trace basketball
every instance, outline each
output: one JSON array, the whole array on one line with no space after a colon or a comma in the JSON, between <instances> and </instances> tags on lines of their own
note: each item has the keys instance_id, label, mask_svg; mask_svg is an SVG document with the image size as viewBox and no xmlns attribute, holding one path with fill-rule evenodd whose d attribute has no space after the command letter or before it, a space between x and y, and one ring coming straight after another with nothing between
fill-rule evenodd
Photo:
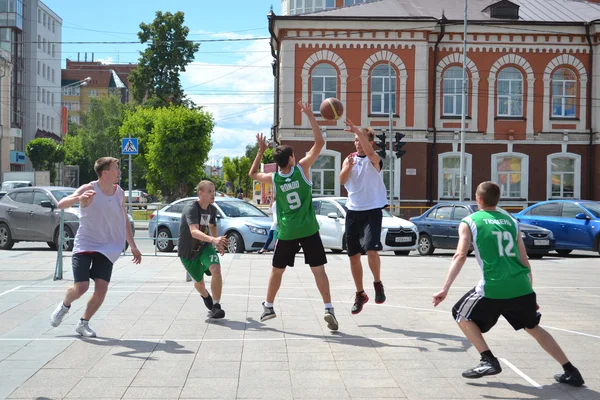
<instances>
[{"instance_id":1,"label":"basketball","mask_svg":"<svg viewBox=\"0 0 600 400\"><path fill-rule=\"evenodd\" d=\"M344 109L343 105L339 99L335 98L327 98L321 103L320 108L320 112L322 117L328 120L337 120L342 117Z\"/></svg>"}]
</instances>

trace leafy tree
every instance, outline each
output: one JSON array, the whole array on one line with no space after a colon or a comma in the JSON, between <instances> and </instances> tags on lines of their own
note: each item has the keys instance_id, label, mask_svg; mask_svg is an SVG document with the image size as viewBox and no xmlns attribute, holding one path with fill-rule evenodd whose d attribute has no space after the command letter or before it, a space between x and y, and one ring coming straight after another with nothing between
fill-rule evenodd
<instances>
[{"instance_id":1,"label":"leafy tree","mask_svg":"<svg viewBox=\"0 0 600 400\"><path fill-rule=\"evenodd\" d=\"M56 170L53 165L64 161L66 153L64 148L53 140L48 138L36 138L28 143L26 150L26 154L35 169L41 171L50 171L50 178L51 182L54 182L56 175Z\"/></svg>"},{"instance_id":2,"label":"leafy tree","mask_svg":"<svg viewBox=\"0 0 600 400\"><path fill-rule=\"evenodd\" d=\"M251 162L253 162L258 152L258 144L256 143L252 145L250 144L246 146L246 150L245 155ZM266 149L261 162L265 164L274 163L273 155L274 149L270 147Z\"/></svg>"},{"instance_id":3,"label":"leafy tree","mask_svg":"<svg viewBox=\"0 0 600 400\"><path fill-rule=\"evenodd\" d=\"M235 191L240 188L246 193L249 193L252 181L248 175L252 162L247 156L233 158L224 157L222 163L225 179L233 185L232 190Z\"/></svg>"},{"instance_id":4,"label":"leafy tree","mask_svg":"<svg viewBox=\"0 0 600 400\"><path fill-rule=\"evenodd\" d=\"M187 39L189 28L184 25L184 12L178 12L173 15L169 12L163 13L158 11L153 22L149 24L141 23L138 36L142 44L149 43L147 48L142 52L136 69L131 72L129 79L132 84L132 93L136 102L140 104L145 103L152 107L164 106L168 104L179 105L190 105L192 101L186 100L180 82L180 72L185 72L188 64L193 61L195 52L199 50L199 44L195 44Z\"/></svg>"}]
</instances>

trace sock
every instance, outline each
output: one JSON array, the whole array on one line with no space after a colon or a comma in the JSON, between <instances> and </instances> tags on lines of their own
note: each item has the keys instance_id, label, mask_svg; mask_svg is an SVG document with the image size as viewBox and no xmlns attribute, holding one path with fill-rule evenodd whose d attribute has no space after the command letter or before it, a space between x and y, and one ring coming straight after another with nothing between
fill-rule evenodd
<instances>
[{"instance_id":1,"label":"sock","mask_svg":"<svg viewBox=\"0 0 600 400\"><path fill-rule=\"evenodd\" d=\"M325 303L324 305L325 309L333 308L333 307L332 303Z\"/></svg>"},{"instance_id":2,"label":"sock","mask_svg":"<svg viewBox=\"0 0 600 400\"><path fill-rule=\"evenodd\" d=\"M270 303L265 301L264 305L267 307L273 307L273 303Z\"/></svg>"},{"instance_id":3,"label":"sock","mask_svg":"<svg viewBox=\"0 0 600 400\"><path fill-rule=\"evenodd\" d=\"M571 372L575 370L576 370L576 366L575 368L571 363L572 362L568 362L562 366L565 372Z\"/></svg>"},{"instance_id":4,"label":"sock","mask_svg":"<svg viewBox=\"0 0 600 400\"><path fill-rule=\"evenodd\" d=\"M70 306L67 306L63 303L65 302L61 303L64 305L62 306L68 309L70 309Z\"/></svg>"},{"instance_id":5,"label":"sock","mask_svg":"<svg viewBox=\"0 0 600 400\"><path fill-rule=\"evenodd\" d=\"M80 321L83 322L88 322L90 321L82 318L80 318Z\"/></svg>"},{"instance_id":6,"label":"sock","mask_svg":"<svg viewBox=\"0 0 600 400\"><path fill-rule=\"evenodd\" d=\"M219 304L220 302L220 300L214 299L213 300L213 304Z\"/></svg>"},{"instance_id":7,"label":"sock","mask_svg":"<svg viewBox=\"0 0 600 400\"><path fill-rule=\"evenodd\" d=\"M494 360L495 358L495 357L490 350L488 350L481 353L481 356L487 358L485 359Z\"/></svg>"}]
</instances>

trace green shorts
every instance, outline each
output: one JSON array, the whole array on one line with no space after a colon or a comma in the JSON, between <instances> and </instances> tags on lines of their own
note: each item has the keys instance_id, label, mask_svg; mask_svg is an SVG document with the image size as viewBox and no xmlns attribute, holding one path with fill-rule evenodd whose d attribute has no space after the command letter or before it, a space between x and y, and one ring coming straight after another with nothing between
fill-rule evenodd
<instances>
[{"instance_id":1,"label":"green shorts","mask_svg":"<svg viewBox=\"0 0 600 400\"><path fill-rule=\"evenodd\" d=\"M210 277L211 275L209 268L212 265L220 265L219 257L214 247L212 246L206 246L195 259L189 260L179 257L182 263L189 274L197 283L203 280L205 274Z\"/></svg>"}]
</instances>

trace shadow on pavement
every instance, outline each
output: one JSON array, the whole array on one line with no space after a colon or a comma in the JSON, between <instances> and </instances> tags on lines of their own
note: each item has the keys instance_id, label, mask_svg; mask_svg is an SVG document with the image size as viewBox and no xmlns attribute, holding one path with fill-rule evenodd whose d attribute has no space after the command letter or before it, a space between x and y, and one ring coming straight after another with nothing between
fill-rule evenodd
<instances>
[{"instance_id":1,"label":"shadow on pavement","mask_svg":"<svg viewBox=\"0 0 600 400\"><path fill-rule=\"evenodd\" d=\"M87 343L99 346L112 347L122 347L130 350L125 350L121 352L113 354L115 356L148 360L152 360L152 357L141 356L137 356L138 354L151 353L159 351L171 354L193 354L196 352L191 350L186 350L184 346L172 340L159 341L157 340L134 340L110 338L99 337L91 339L83 338L80 336L66 336L69 337L76 337Z\"/></svg>"},{"instance_id":2,"label":"shadow on pavement","mask_svg":"<svg viewBox=\"0 0 600 400\"><path fill-rule=\"evenodd\" d=\"M385 332L397 335L400 335L413 338L416 340L436 344L440 346L439 351L452 352L463 352L469 349L472 345L465 337L431 332L412 331L403 329L396 329L385 327L381 325L358 325L361 327L367 327L379 329ZM445 342L437 341L434 339L457 341L460 347L449 347Z\"/></svg>"},{"instance_id":3,"label":"shadow on pavement","mask_svg":"<svg viewBox=\"0 0 600 400\"><path fill-rule=\"evenodd\" d=\"M580 399L600 399L600 393L585 386L579 387L573 387L568 385L556 383L551 385L545 385L540 389L535 387L512 383L493 382L485 383L475 383L469 382L468 385L478 387L490 387L502 389L507 389L527 395L527 399L543 399L556 398L554 397L547 397L550 395L543 389L563 390L565 395L564 398L569 399L575 398ZM514 399L514 397L506 397L487 395L482 395L483 398L492 399ZM498 375L498 376L501 381L501 375Z\"/></svg>"}]
</instances>

